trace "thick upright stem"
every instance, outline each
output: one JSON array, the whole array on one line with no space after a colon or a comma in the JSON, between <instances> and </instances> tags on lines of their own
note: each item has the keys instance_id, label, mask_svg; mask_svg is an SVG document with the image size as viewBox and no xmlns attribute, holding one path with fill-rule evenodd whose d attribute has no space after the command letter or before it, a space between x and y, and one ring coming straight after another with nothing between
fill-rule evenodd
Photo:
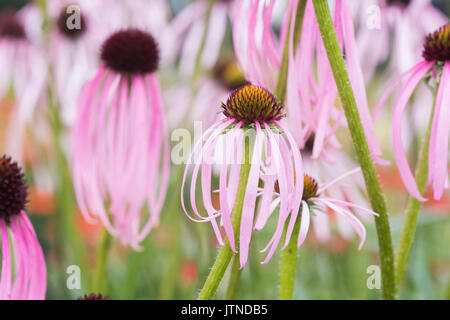
<instances>
[{"instance_id":1,"label":"thick upright stem","mask_svg":"<svg viewBox=\"0 0 450 320\"><path fill-rule=\"evenodd\" d=\"M233 255L233 252L227 240L224 246L222 246L214 263L203 287L198 297L198 300L210 300L214 295L221 281ZM237 192L235 202L231 216L232 224L234 232L236 245L238 246L240 225L243 205L249 174L251 166L250 161L251 156L250 151L250 143L246 138L244 141L244 157L245 157L240 169L240 174Z\"/></svg>"},{"instance_id":2,"label":"thick upright stem","mask_svg":"<svg viewBox=\"0 0 450 320\"><path fill-rule=\"evenodd\" d=\"M96 266L93 283L93 293L100 293L104 295L106 294L107 286L107 259L109 250L111 243L111 237L108 231L104 228L98 247L96 259Z\"/></svg>"},{"instance_id":3,"label":"thick upright stem","mask_svg":"<svg viewBox=\"0 0 450 320\"><path fill-rule=\"evenodd\" d=\"M404 224L398 248L396 253L395 260L396 290L397 295L404 275L406 263L407 263L415 232L417 223L418 214L421 207L421 202L409 195ZM435 94L433 106L425 139L421 148L415 174L415 179L419 190L422 194L424 192L427 184L428 174L428 158L432 121L434 113L434 109L436 100L436 94Z\"/></svg>"},{"instance_id":4,"label":"thick upright stem","mask_svg":"<svg viewBox=\"0 0 450 320\"><path fill-rule=\"evenodd\" d=\"M239 257L238 255L235 255L233 261L233 265L232 263L230 277L226 294L226 299L229 300L234 300L236 297L242 272L240 268L240 264Z\"/></svg>"},{"instance_id":5,"label":"thick upright stem","mask_svg":"<svg viewBox=\"0 0 450 320\"><path fill-rule=\"evenodd\" d=\"M361 169L364 177L367 190L373 210L380 215L375 218L379 247L382 278L382 295L384 299L395 299L395 286L394 259L390 227L387 212L387 207L369 150L359 115L354 96L334 27L327 0L313 0L314 7L320 31L334 77L342 103L348 125Z\"/></svg>"},{"instance_id":6,"label":"thick upright stem","mask_svg":"<svg viewBox=\"0 0 450 320\"><path fill-rule=\"evenodd\" d=\"M294 227L292 235L287 247L281 251L280 280L280 289L279 296L280 300L292 300L293 296L295 281L295 276L298 257L297 239L299 234L300 224L300 219L298 219Z\"/></svg>"}]
</instances>

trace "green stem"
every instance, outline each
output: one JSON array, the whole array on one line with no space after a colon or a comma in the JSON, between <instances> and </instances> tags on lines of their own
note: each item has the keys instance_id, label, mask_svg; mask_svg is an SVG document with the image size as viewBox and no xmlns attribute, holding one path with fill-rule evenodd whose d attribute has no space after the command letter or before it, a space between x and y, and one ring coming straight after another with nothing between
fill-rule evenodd
<instances>
[{"instance_id":1,"label":"green stem","mask_svg":"<svg viewBox=\"0 0 450 320\"><path fill-rule=\"evenodd\" d=\"M274 93L282 103L286 99L287 80L289 60L290 30L291 20L291 16L290 19L289 25L284 43L283 54L279 72L276 87ZM300 40L303 22L304 15L306 6L306 0L300 0L298 3L297 8L294 29L293 41L294 41L293 48L295 53L297 49L297 45Z\"/></svg>"},{"instance_id":2,"label":"green stem","mask_svg":"<svg viewBox=\"0 0 450 320\"><path fill-rule=\"evenodd\" d=\"M281 251L280 280L280 287L279 296L280 300L292 300L293 296L295 281L295 276L298 257L298 253L297 242L298 237L300 228L300 220L298 219L295 224L292 235L287 247ZM286 229L284 237L286 236L287 227Z\"/></svg>"},{"instance_id":3,"label":"green stem","mask_svg":"<svg viewBox=\"0 0 450 320\"><path fill-rule=\"evenodd\" d=\"M405 219L400 241L397 250L395 258L396 293L398 294L404 274L406 264L408 260L409 254L412 244L416 228L418 215L422 203L412 196L409 196L406 212ZM431 133L432 119L433 119L437 89L434 96L433 110L432 110L425 138L421 148L415 174L415 179L418 188L421 193L424 192L427 184L428 174L428 153Z\"/></svg>"},{"instance_id":4,"label":"green stem","mask_svg":"<svg viewBox=\"0 0 450 320\"><path fill-rule=\"evenodd\" d=\"M204 285L198 297L198 300L210 300L214 295L217 289L231 260L233 252L227 239L225 245L221 247L217 257L212 267ZM249 174L251 166L250 161L250 142L246 139L244 139L244 151L243 156L245 157L240 169L240 174L237 193L233 210L231 214L232 226L234 231L236 247L238 246L240 225L243 205Z\"/></svg>"},{"instance_id":5,"label":"green stem","mask_svg":"<svg viewBox=\"0 0 450 320\"><path fill-rule=\"evenodd\" d=\"M96 260L96 266L93 283L93 293L100 293L105 295L107 290L107 262L108 252L111 245L111 237L108 231L104 229L98 246Z\"/></svg>"},{"instance_id":6,"label":"green stem","mask_svg":"<svg viewBox=\"0 0 450 320\"><path fill-rule=\"evenodd\" d=\"M240 263L238 255L235 255L233 259L233 263L231 267L231 271L227 290L226 295L226 300L233 300L237 297L236 296L239 286L240 279L241 277L242 271L240 268Z\"/></svg>"},{"instance_id":7,"label":"green stem","mask_svg":"<svg viewBox=\"0 0 450 320\"><path fill-rule=\"evenodd\" d=\"M345 65L341 50L339 45L328 5L327 0L313 0L314 7L320 31L341 100L360 166L364 177L367 190L373 210L380 215L375 218L379 247L380 259L382 278L382 295L384 299L395 299L395 286L394 259L391 234L386 204L371 156L369 150L357 108L355 99Z\"/></svg>"}]
</instances>

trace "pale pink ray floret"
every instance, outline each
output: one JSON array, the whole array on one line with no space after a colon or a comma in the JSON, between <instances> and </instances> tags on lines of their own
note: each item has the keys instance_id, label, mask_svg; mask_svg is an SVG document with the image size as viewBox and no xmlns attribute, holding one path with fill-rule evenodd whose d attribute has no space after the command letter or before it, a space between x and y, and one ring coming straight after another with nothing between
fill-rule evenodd
<instances>
[{"instance_id":1,"label":"pale pink ray floret","mask_svg":"<svg viewBox=\"0 0 450 320\"><path fill-rule=\"evenodd\" d=\"M169 173L169 148L159 83L155 73L158 62L157 45L151 35L137 29L129 29L119 31L110 36L103 46L102 53L103 64L93 79L85 85L80 96L77 118L73 132L73 177L78 203L84 217L90 222L101 221L109 232L123 243L138 250L139 244L159 221L159 216L166 195Z\"/></svg>"}]
</instances>

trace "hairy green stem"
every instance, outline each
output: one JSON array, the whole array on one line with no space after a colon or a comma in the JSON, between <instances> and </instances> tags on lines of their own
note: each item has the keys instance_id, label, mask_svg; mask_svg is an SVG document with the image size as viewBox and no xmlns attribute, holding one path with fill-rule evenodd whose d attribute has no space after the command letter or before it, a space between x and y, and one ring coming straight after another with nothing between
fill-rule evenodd
<instances>
[{"instance_id":1,"label":"hairy green stem","mask_svg":"<svg viewBox=\"0 0 450 320\"><path fill-rule=\"evenodd\" d=\"M279 101L283 103L286 97L287 83L287 79L289 63L289 56L290 34L290 26L292 22L290 16L289 25L284 43L283 54L279 72L276 87L274 93L278 97ZM297 7L296 16L294 24L293 45L294 55L297 49L297 46L300 40L303 22L304 15L306 6L306 0L299 0Z\"/></svg>"},{"instance_id":2,"label":"hairy green stem","mask_svg":"<svg viewBox=\"0 0 450 320\"><path fill-rule=\"evenodd\" d=\"M409 196L408 201L403 229L398 247L396 252L395 261L396 290L396 294L398 294L401 285L413 240L416 228L418 215L422 203L412 196ZM425 138L421 147L415 173L415 180L418 188L421 193L424 192L427 184L428 174L428 153L431 133L431 129L435 106L437 89L435 92L433 106Z\"/></svg>"},{"instance_id":3,"label":"hairy green stem","mask_svg":"<svg viewBox=\"0 0 450 320\"><path fill-rule=\"evenodd\" d=\"M229 300L234 300L236 297L242 272L241 268L240 270L240 265L239 256L235 255L233 259L233 263L231 267L231 271L227 290L226 295L226 299Z\"/></svg>"},{"instance_id":4,"label":"hairy green stem","mask_svg":"<svg viewBox=\"0 0 450 320\"><path fill-rule=\"evenodd\" d=\"M108 231L104 229L98 246L96 260L95 272L93 282L93 293L100 293L104 295L107 293L107 260L108 254L111 244L111 236Z\"/></svg>"},{"instance_id":5,"label":"hairy green stem","mask_svg":"<svg viewBox=\"0 0 450 320\"><path fill-rule=\"evenodd\" d=\"M312 0L320 31L338 90L360 166L363 174L367 190L373 210L379 214L375 219L378 239L382 279L382 295L384 299L395 299L395 282L393 249L389 222L386 204L371 156L358 112L355 99L336 34L328 5L327 0Z\"/></svg>"},{"instance_id":6,"label":"hairy green stem","mask_svg":"<svg viewBox=\"0 0 450 320\"><path fill-rule=\"evenodd\" d=\"M298 253L297 242L298 237L300 228L300 216L294 226L293 232L290 241L285 249L281 251L280 278L280 287L279 296L280 300L292 300L293 296L295 281L295 276L298 257ZM287 228L286 227L284 238L285 240L286 234Z\"/></svg>"},{"instance_id":7,"label":"hairy green stem","mask_svg":"<svg viewBox=\"0 0 450 320\"><path fill-rule=\"evenodd\" d=\"M244 159L240 169L240 174L237 192L235 202L231 216L232 224L235 237L235 245L238 247L241 218L244 199L250 170L251 166L250 161L251 156L250 153L250 143L246 138L244 141L244 151L243 155ZM204 285L198 297L198 300L210 300L214 295L233 256L233 252L227 239L225 245L221 247L217 257L212 267Z\"/></svg>"}]
</instances>

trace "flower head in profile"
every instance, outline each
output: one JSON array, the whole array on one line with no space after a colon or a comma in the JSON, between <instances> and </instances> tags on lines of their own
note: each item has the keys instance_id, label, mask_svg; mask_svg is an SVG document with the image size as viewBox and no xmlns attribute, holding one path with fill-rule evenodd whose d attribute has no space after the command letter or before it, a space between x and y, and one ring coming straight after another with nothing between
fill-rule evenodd
<instances>
[{"instance_id":1,"label":"flower head in profile","mask_svg":"<svg viewBox=\"0 0 450 320\"><path fill-rule=\"evenodd\" d=\"M361 221L351 212L357 210L374 215L378 215L371 210L351 202L332 197L327 195L327 191L341 180L360 171L359 167L348 172L332 181L320 186L316 179L307 174L304 174L303 192L300 212L292 212L289 221L283 250L287 246L293 234L294 227L296 223L300 222L300 228L297 240L297 246L300 247L305 240L310 226L311 217L327 215L330 210L339 216L353 228L360 238L360 243L358 249L361 249L366 237L366 231L364 226ZM267 222L263 220L257 222L257 229L261 228Z\"/></svg>"},{"instance_id":2,"label":"flower head in profile","mask_svg":"<svg viewBox=\"0 0 450 320\"><path fill-rule=\"evenodd\" d=\"M169 173L169 150L159 84L155 73L158 67L159 59L158 45L151 35L138 29L126 29L114 33L104 42L101 53L102 65L93 79L85 85L80 96L78 112L73 134L73 173L75 189L79 206L85 218L91 222L100 220L111 234L118 237L122 243L137 248L139 243L159 221L159 216L165 197Z\"/></svg>"},{"instance_id":3,"label":"flower head in profile","mask_svg":"<svg viewBox=\"0 0 450 320\"><path fill-rule=\"evenodd\" d=\"M304 180L295 180L293 172L303 173L301 156L291 135L280 121L284 116L284 109L274 95L264 88L252 85L246 85L232 92L222 108L225 118L210 127L195 146L186 166L185 173L182 184L182 205L185 212L191 220L198 222L210 222L219 243L224 246L221 225L233 251L239 250L241 268L246 264L250 242L256 219L255 212L257 197L266 205L262 205L257 215L266 217L272 214L270 207L274 193L275 181L279 181L279 210L277 226L269 245L270 249L266 262L270 259L278 245L282 235L284 224L289 214L299 210ZM243 206L239 230L234 229L232 223L232 212L235 207L241 173L245 165L249 171L243 201ZM185 205L184 191L191 166L193 166L190 188L190 205L194 214L190 215ZM202 209L197 206L196 195L197 181L201 173ZM213 187L212 180L213 165L218 166L219 180L217 188ZM219 203L214 206L213 197L218 192ZM261 190L257 189L261 182L263 186ZM207 215L200 214L203 208ZM237 237L238 243L234 242Z\"/></svg>"},{"instance_id":4,"label":"flower head in profile","mask_svg":"<svg viewBox=\"0 0 450 320\"><path fill-rule=\"evenodd\" d=\"M43 253L31 223L25 212L25 208L27 201L27 184L21 169L10 157L4 156L0 158L0 217L1 251L0 300L29 300L44 299L46 291L46 266Z\"/></svg>"},{"instance_id":5,"label":"flower head in profile","mask_svg":"<svg viewBox=\"0 0 450 320\"><path fill-rule=\"evenodd\" d=\"M47 75L47 67L44 54L41 48L32 41L27 32L25 23L31 4L17 12L9 10L0 12L0 56L2 63L0 81L0 98L5 96L12 87L17 105L17 112L21 123L29 122L33 117L33 113L41 97L45 91L45 83ZM29 27L38 27L31 24Z\"/></svg>"},{"instance_id":6,"label":"flower head in profile","mask_svg":"<svg viewBox=\"0 0 450 320\"><path fill-rule=\"evenodd\" d=\"M412 173L402 145L402 121L406 107L415 89L422 80L430 78L435 80L438 85L431 127L431 134L429 142L428 158L428 183L433 187L433 199L441 199L445 188L448 188L448 156L450 121L450 70L450 24L446 24L426 37L422 52L423 59L400 77L388 89L377 107L377 112L386 102L388 97L404 78L407 78L400 90L395 102L392 126L392 136L395 159L402 179L409 193L417 199L423 201L425 200L418 188Z\"/></svg>"}]
</instances>

